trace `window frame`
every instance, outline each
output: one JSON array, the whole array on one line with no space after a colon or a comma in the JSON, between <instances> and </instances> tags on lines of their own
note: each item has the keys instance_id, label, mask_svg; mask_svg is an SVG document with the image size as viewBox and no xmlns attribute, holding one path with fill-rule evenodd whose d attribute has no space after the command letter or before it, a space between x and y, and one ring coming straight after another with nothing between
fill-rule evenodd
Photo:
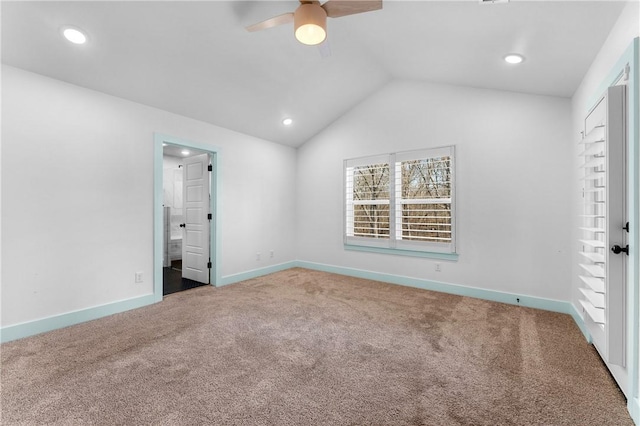
<instances>
[{"instance_id":1,"label":"window frame","mask_svg":"<svg viewBox=\"0 0 640 426\"><path fill-rule=\"evenodd\" d=\"M432 257L444 259L457 259L456 244L456 189L455 180L456 174L455 151L455 145L361 157L343 160L343 241L345 249L424 257ZM449 204L451 233L450 241L443 243L402 239L402 189L397 182L400 164L406 161L432 159L433 158L449 157L450 179L449 177L450 197L441 199L445 201L436 204ZM384 163L388 164L389 170L389 233L388 238L382 238L360 237L353 235L353 168ZM396 193L400 190L400 196Z\"/></svg>"}]
</instances>

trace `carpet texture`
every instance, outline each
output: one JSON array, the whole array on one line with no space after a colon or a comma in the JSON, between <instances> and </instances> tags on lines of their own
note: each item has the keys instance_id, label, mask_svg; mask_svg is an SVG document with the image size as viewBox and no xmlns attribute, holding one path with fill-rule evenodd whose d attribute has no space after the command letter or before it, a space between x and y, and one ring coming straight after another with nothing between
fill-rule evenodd
<instances>
[{"instance_id":1,"label":"carpet texture","mask_svg":"<svg viewBox=\"0 0 640 426\"><path fill-rule=\"evenodd\" d=\"M203 287L165 297L163 303L1 345L1 424L122 425L548 425L632 425L624 399L593 348L589 346L569 316L537 310L296 268L221 288Z\"/></svg>"}]
</instances>

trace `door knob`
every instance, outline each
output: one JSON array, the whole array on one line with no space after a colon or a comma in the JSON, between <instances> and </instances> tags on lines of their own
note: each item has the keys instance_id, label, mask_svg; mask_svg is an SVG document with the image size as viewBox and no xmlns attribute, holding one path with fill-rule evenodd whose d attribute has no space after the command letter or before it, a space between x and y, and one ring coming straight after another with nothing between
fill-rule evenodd
<instances>
[{"instance_id":1,"label":"door knob","mask_svg":"<svg viewBox=\"0 0 640 426\"><path fill-rule=\"evenodd\" d=\"M187 226L185 225L187 224L183 223L179 225L181 228L185 228Z\"/></svg>"},{"instance_id":2,"label":"door knob","mask_svg":"<svg viewBox=\"0 0 640 426\"><path fill-rule=\"evenodd\" d=\"M622 229L627 231L628 234L629 230L629 222L626 222L626 224Z\"/></svg>"},{"instance_id":3,"label":"door knob","mask_svg":"<svg viewBox=\"0 0 640 426\"><path fill-rule=\"evenodd\" d=\"M613 245L615 246L611 247L611 251L615 254L619 254L622 252L627 253L625 254L629 255L629 246L627 245L623 248L618 245Z\"/></svg>"}]
</instances>

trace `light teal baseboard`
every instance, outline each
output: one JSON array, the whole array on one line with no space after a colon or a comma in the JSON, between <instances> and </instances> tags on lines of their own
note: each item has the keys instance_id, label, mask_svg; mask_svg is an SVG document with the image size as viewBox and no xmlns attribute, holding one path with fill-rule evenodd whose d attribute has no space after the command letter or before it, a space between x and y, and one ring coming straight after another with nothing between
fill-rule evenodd
<instances>
[{"instance_id":1,"label":"light teal baseboard","mask_svg":"<svg viewBox=\"0 0 640 426\"><path fill-rule=\"evenodd\" d=\"M291 261L279 264L222 277L218 286L223 286L281 271L295 267L299 267L395 284L452 294L557 312L571 315L578 326L589 342L591 338L581 318L572 303L555 300L502 292L435 281L350 268L303 261ZM73 325L152 304L158 301L152 294L140 297L76 311L25 323L5 327L0 330L0 342L6 342Z\"/></svg>"},{"instance_id":2,"label":"light teal baseboard","mask_svg":"<svg viewBox=\"0 0 640 426\"><path fill-rule=\"evenodd\" d=\"M299 261L295 264L300 267L316 270L378 281L435 291L510 304L568 314L572 315L573 305L568 302L509 293L441 282L416 278L380 273L357 269L303 261Z\"/></svg>"},{"instance_id":3,"label":"light teal baseboard","mask_svg":"<svg viewBox=\"0 0 640 426\"><path fill-rule=\"evenodd\" d=\"M591 343L591 336L586 327L582 317L578 312L573 304L569 302L548 299L465 286L415 278L375 272L346 267L342 267L305 261L293 261L223 277L221 286L235 283L291 268L298 267L390 283L463 296L534 308L567 314L571 316L589 343Z\"/></svg>"},{"instance_id":4,"label":"light teal baseboard","mask_svg":"<svg viewBox=\"0 0 640 426\"><path fill-rule=\"evenodd\" d=\"M627 407L629 412L632 419L636 425L640 425L640 399L636 397L637 398L632 398L628 400L628 402Z\"/></svg>"},{"instance_id":5,"label":"light teal baseboard","mask_svg":"<svg viewBox=\"0 0 640 426\"><path fill-rule=\"evenodd\" d=\"M0 342L3 343L70 326L145 306L161 301L163 296L157 297L152 294L144 296L75 311L28 322L0 328ZM280 264L222 277L219 286L227 285L291 268L296 266L294 261Z\"/></svg>"},{"instance_id":6,"label":"light teal baseboard","mask_svg":"<svg viewBox=\"0 0 640 426\"><path fill-rule=\"evenodd\" d=\"M574 304L570 304L571 308L570 314L574 320L574 321L579 328L583 334L588 343L592 343L592 337L585 324L583 317L579 313Z\"/></svg>"},{"instance_id":7,"label":"light teal baseboard","mask_svg":"<svg viewBox=\"0 0 640 426\"><path fill-rule=\"evenodd\" d=\"M33 321L4 327L0 331L0 342L7 342L66 327L84 322L93 320L129 310L138 308L152 304L156 302L153 294L111 303L62 314Z\"/></svg>"},{"instance_id":8,"label":"light teal baseboard","mask_svg":"<svg viewBox=\"0 0 640 426\"><path fill-rule=\"evenodd\" d=\"M262 268L260 268L240 273L226 276L223 276L220 283L218 287L227 285L250 279L281 271L292 268L298 265L296 261L291 261L283 263Z\"/></svg>"}]
</instances>

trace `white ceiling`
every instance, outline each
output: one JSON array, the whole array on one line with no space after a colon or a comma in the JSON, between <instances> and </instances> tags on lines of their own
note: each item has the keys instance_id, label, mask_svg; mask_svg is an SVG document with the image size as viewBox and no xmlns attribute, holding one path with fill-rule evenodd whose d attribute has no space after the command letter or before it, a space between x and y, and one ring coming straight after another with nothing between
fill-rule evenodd
<instances>
[{"instance_id":1,"label":"white ceiling","mask_svg":"<svg viewBox=\"0 0 640 426\"><path fill-rule=\"evenodd\" d=\"M256 33L247 33L243 27L296 8L297 0L284 1L134 2L118 1L26 2L2 1L2 63L283 144L299 146L392 79L412 79L546 95L571 97L623 8L625 2L541 1L512 0L505 4L480 4L477 0L439 1L384 1L383 10L329 20L328 28L331 56L323 58L316 47L303 46L294 39L290 24ZM59 35L63 25L77 25L88 33L89 43L79 46L70 44ZM520 52L526 56L525 63L514 67L501 60L508 52ZM296 121L287 128L280 121L288 115Z\"/></svg>"}]
</instances>

